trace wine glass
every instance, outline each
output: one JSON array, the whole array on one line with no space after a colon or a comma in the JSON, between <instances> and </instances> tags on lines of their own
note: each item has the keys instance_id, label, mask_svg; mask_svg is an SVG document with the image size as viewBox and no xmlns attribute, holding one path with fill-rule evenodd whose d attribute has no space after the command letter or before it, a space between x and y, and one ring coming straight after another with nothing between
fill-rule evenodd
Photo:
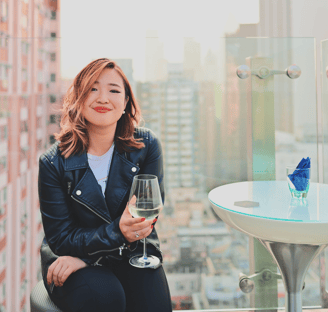
<instances>
[{"instance_id":1,"label":"wine glass","mask_svg":"<svg viewBox=\"0 0 328 312\"><path fill-rule=\"evenodd\" d=\"M152 220L157 217L163 207L163 204L158 181L157 176L148 174L142 174L134 176L129 198L129 203L128 207L130 212L132 216L136 218L143 217L147 220ZM129 261L131 265L140 268L149 268L157 266L160 262L159 258L155 256L147 256L146 249L146 237L143 241L144 245L143 254L142 256L138 255L131 258Z\"/></svg>"}]
</instances>

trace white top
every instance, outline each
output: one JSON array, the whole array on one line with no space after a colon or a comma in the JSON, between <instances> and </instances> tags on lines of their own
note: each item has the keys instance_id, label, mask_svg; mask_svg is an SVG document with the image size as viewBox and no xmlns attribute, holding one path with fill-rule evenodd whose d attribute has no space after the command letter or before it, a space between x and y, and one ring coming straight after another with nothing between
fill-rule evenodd
<instances>
[{"instance_id":1,"label":"white top","mask_svg":"<svg viewBox=\"0 0 328 312\"><path fill-rule=\"evenodd\" d=\"M100 156L90 155L92 154L87 153L87 154L89 165L98 183L101 187L103 195L105 196L105 191L110 167L114 148L114 143L113 143L109 150L104 154Z\"/></svg>"}]
</instances>

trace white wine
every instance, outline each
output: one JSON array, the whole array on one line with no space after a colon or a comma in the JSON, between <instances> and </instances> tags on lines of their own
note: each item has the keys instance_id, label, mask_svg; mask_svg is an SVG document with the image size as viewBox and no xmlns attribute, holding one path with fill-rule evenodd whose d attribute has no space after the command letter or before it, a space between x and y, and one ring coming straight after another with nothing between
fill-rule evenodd
<instances>
[{"instance_id":1,"label":"white wine","mask_svg":"<svg viewBox=\"0 0 328 312\"><path fill-rule=\"evenodd\" d=\"M132 216L136 218L143 217L147 219L145 220L151 220L158 216L160 212L163 207L164 206L160 205L154 208L152 203L139 203L136 205L129 205L129 210ZM146 207L148 206L149 208Z\"/></svg>"}]
</instances>

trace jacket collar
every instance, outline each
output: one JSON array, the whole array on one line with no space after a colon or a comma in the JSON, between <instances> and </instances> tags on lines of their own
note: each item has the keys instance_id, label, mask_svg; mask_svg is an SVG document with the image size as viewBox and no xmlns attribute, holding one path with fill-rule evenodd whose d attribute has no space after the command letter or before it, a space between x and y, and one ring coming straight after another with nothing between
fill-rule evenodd
<instances>
[{"instance_id":1,"label":"jacket collar","mask_svg":"<svg viewBox=\"0 0 328 312\"><path fill-rule=\"evenodd\" d=\"M77 170L75 169L89 168L89 166L87 158L87 154L85 151L81 154L76 154L70 157L64 159L64 170L66 171Z\"/></svg>"},{"instance_id":2,"label":"jacket collar","mask_svg":"<svg viewBox=\"0 0 328 312\"><path fill-rule=\"evenodd\" d=\"M76 200L81 202L102 218L110 222L120 215L123 211L125 207L121 207L122 202L128 195L132 182L133 178L140 171L139 167L124 157L124 154L119 154L115 145L114 149L109 174L105 191L105 199L102 193L101 189L89 165L87 158L87 153L85 152L80 155L74 155L66 159L64 167L65 171L82 169L85 168L87 169L81 179L77 184L72 192L72 195Z\"/></svg>"}]
</instances>

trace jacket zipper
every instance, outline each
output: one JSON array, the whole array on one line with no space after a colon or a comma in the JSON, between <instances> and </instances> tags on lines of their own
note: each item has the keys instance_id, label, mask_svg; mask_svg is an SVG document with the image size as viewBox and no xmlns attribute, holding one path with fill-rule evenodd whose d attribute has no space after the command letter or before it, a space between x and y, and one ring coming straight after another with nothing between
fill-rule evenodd
<instances>
[{"instance_id":1,"label":"jacket zipper","mask_svg":"<svg viewBox=\"0 0 328 312\"><path fill-rule=\"evenodd\" d=\"M91 265L94 266L101 266L103 265L99 264L99 261L104 257L100 257L96 262Z\"/></svg>"},{"instance_id":2,"label":"jacket zipper","mask_svg":"<svg viewBox=\"0 0 328 312\"><path fill-rule=\"evenodd\" d=\"M122 255L122 250L128 248L126 247L124 242L123 245L119 247L109 250L95 251L97 252L92 253L88 253L88 255L93 255L99 252L110 252L119 249L120 251L120 255ZM101 218L109 224L111 224L111 222L110 222L104 218L94 211L89 207L85 204L78 200L73 197L73 195L71 195L71 199L72 197L73 199L87 208ZM95 263L95 265L101 265L97 263L101 260L102 257L100 257Z\"/></svg>"},{"instance_id":3,"label":"jacket zipper","mask_svg":"<svg viewBox=\"0 0 328 312\"><path fill-rule=\"evenodd\" d=\"M100 250L92 253L88 253L88 255L93 255L100 252L109 252L114 251L119 249L119 253L122 257L122 251L123 249L127 249L127 246L126 248L125 243L123 243L123 245L119 247L109 250Z\"/></svg>"},{"instance_id":4,"label":"jacket zipper","mask_svg":"<svg viewBox=\"0 0 328 312\"><path fill-rule=\"evenodd\" d=\"M111 224L111 222L110 222L97 213L85 204L78 200L73 197L73 195L71 195L71 199L72 198L79 203L83 205L95 214L105 221L109 224Z\"/></svg>"}]
</instances>

